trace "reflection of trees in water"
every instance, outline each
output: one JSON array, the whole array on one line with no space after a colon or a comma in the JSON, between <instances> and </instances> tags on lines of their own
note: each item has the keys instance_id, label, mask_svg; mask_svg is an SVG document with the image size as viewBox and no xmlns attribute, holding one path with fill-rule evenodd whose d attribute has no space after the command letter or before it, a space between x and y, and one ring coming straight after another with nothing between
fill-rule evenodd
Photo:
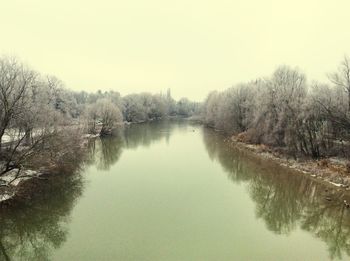
<instances>
[{"instance_id":1,"label":"reflection of trees in water","mask_svg":"<svg viewBox=\"0 0 350 261\"><path fill-rule=\"evenodd\" d=\"M149 147L151 144L164 138L168 144L171 133L175 128L186 128L186 123L179 121L160 121L156 122L139 124L135 124L122 128L115 132L113 136L97 139L89 144L90 154L90 163L95 163L98 169L107 170L118 161L124 148L129 149L135 149L140 146Z\"/></svg>"},{"instance_id":2,"label":"reflection of trees in water","mask_svg":"<svg viewBox=\"0 0 350 261\"><path fill-rule=\"evenodd\" d=\"M77 199L82 193L84 183L81 175L77 173L69 175L56 175L47 180L35 180L26 187L27 190L35 189L36 193L31 193L32 197L27 200L15 202L15 206L7 209L0 209L0 260L49 260L51 250L60 248L66 240L68 232L68 225L70 214ZM88 147L89 150L84 161L86 165L95 164L102 169L107 169L113 164L117 162L121 155L123 148L135 148L139 146L149 146L151 143L164 138L168 141L173 128L186 128L186 124L181 122L173 123L164 121L161 122L131 126L119 130L114 137L110 137L101 139L91 140ZM78 170L83 162L78 162L74 167ZM26 194L24 190L22 194Z\"/></svg>"},{"instance_id":3,"label":"reflection of trees in water","mask_svg":"<svg viewBox=\"0 0 350 261\"><path fill-rule=\"evenodd\" d=\"M124 146L124 139L123 130L119 129L120 130L116 131L114 136L100 138L92 141L89 144L89 152L90 164L96 164L97 168L103 170L108 170L111 165L118 161L122 153L122 150Z\"/></svg>"},{"instance_id":4,"label":"reflection of trees in water","mask_svg":"<svg viewBox=\"0 0 350 261\"><path fill-rule=\"evenodd\" d=\"M154 142L164 138L168 142L170 138L170 135L176 125L176 124L172 123L168 121L158 121L160 122L145 123L140 126L136 125L132 125L126 128L125 129L125 146L130 149L138 148L139 146L148 147Z\"/></svg>"},{"instance_id":5,"label":"reflection of trees in water","mask_svg":"<svg viewBox=\"0 0 350 261\"><path fill-rule=\"evenodd\" d=\"M299 226L303 229L322 239L328 246L329 253L331 258L341 258L343 252L350 256L350 210L344 207L343 200L347 196L338 191L327 188L323 185L311 179L292 172L292 171L278 166L272 162L267 162L256 157L250 153L245 152L232 148L226 144L222 136L210 130L205 129L203 132L205 145L211 159L218 160L229 176L235 182L247 182L250 195L253 200L256 204L256 213L258 218L263 218L269 230L279 234L288 234ZM324 198L329 195L333 200L329 202Z\"/></svg>"},{"instance_id":6,"label":"reflection of trees in water","mask_svg":"<svg viewBox=\"0 0 350 261\"><path fill-rule=\"evenodd\" d=\"M16 203L14 207L7 209L0 209L0 260L49 260L50 251L61 246L66 240L68 230L67 225L71 211L77 198L81 195L83 187L83 181L78 173L73 175L66 175L63 177L53 177L48 180L43 181L35 180L31 185L33 190L35 185L36 193L30 199Z\"/></svg>"},{"instance_id":7,"label":"reflection of trees in water","mask_svg":"<svg viewBox=\"0 0 350 261\"><path fill-rule=\"evenodd\" d=\"M308 231L312 231L316 235L326 241L328 246L331 257L332 258L340 257L343 250L350 256L350 229L349 224L350 216L349 211L344 204L338 204L334 203L334 204L325 205L321 205L315 208L313 212L303 217L302 228Z\"/></svg>"}]
</instances>

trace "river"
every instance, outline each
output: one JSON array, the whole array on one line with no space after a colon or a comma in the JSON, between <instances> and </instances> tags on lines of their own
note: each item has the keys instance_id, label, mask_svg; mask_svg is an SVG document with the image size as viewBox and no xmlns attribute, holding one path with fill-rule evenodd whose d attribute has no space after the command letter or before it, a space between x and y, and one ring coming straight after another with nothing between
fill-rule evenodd
<instances>
[{"instance_id":1,"label":"river","mask_svg":"<svg viewBox=\"0 0 350 261\"><path fill-rule=\"evenodd\" d=\"M229 146L221 134L201 126L179 121L166 121L129 126L118 132L117 137L94 140L89 146L89 157L80 173L51 180L33 196L31 200L0 212L0 260L147 260L151 261L240 260L348 260L350 253L350 211L342 202L344 195L310 178L286 169Z\"/></svg>"}]
</instances>

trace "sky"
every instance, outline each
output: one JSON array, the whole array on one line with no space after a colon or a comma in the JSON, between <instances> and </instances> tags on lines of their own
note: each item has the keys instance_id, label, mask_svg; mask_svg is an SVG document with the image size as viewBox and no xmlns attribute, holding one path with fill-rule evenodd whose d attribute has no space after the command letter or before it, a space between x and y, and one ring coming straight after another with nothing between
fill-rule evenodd
<instances>
[{"instance_id":1,"label":"sky","mask_svg":"<svg viewBox=\"0 0 350 261\"><path fill-rule=\"evenodd\" d=\"M307 74L309 80L327 81L326 74L335 70L345 54L350 55L349 0L296 0L290 1L276 0L136 0L0 0L0 54L17 56L32 67L44 74L54 75L61 79L68 88L80 91L115 90L124 95L137 92L148 92L157 93L171 88L173 97L178 98L185 96L196 101L202 101L211 90L223 90L239 83L271 75L278 65L286 64L300 69Z\"/></svg>"}]
</instances>

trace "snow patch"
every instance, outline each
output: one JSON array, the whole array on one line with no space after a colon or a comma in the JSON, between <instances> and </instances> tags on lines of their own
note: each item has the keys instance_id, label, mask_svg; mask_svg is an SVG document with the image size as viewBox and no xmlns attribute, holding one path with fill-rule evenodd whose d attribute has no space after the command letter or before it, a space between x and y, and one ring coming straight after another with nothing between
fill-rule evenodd
<instances>
[{"instance_id":1,"label":"snow patch","mask_svg":"<svg viewBox=\"0 0 350 261\"><path fill-rule=\"evenodd\" d=\"M14 169L3 175L0 179L0 184L6 187L11 188L17 187L22 181L30 179L36 177L40 176L40 174L38 171L30 170L22 170L17 177L18 171L18 169ZM8 200L14 197L15 195L15 191L14 189L10 189L10 193L7 189L1 194L0 195L0 203Z\"/></svg>"},{"instance_id":2,"label":"snow patch","mask_svg":"<svg viewBox=\"0 0 350 261\"><path fill-rule=\"evenodd\" d=\"M22 180L27 180L32 178L35 177L39 176L39 174L37 171L29 170L22 170L18 176L17 178L18 169L13 169L1 177L0 180L1 181L6 184L8 184L14 186L18 186L20 182L24 181Z\"/></svg>"},{"instance_id":3,"label":"snow patch","mask_svg":"<svg viewBox=\"0 0 350 261\"><path fill-rule=\"evenodd\" d=\"M100 134L85 134L81 136L84 138L95 138L100 136Z\"/></svg>"},{"instance_id":4,"label":"snow patch","mask_svg":"<svg viewBox=\"0 0 350 261\"><path fill-rule=\"evenodd\" d=\"M7 193L0 195L0 202L1 202L11 199L14 195L15 194L10 194Z\"/></svg>"},{"instance_id":5,"label":"snow patch","mask_svg":"<svg viewBox=\"0 0 350 261\"><path fill-rule=\"evenodd\" d=\"M344 185L340 183L337 183L329 181L329 183L335 186L340 187L344 187Z\"/></svg>"}]
</instances>

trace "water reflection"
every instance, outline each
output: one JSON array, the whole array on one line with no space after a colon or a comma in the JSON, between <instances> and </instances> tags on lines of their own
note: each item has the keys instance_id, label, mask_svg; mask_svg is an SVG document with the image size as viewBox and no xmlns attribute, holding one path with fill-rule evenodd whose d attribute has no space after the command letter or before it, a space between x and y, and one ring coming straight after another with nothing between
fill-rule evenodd
<instances>
[{"instance_id":1,"label":"water reflection","mask_svg":"<svg viewBox=\"0 0 350 261\"><path fill-rule=\"evenodd\" d=\"M189 128L185 121L162 121L126 126L117 130L112 137L106 137L94 140L89 144L89 148L91 157L91 164L95 164L99 170L109 170L110 166L114 165L120 158L124 149L135 149L141 146L144 147L148 147L155 142L164 139L168 144L170 139L171 134L174 130L180 128L185 129Z\"/></svg>"},{"instance_id":2,"label":"water reflection","mask_svg":"<svg viewBox=\"0 0 350 261\"><path fill-rule=\"evenodd\" d=\"M125 128L125 146L129 149L134 149L140 146L149 147L153 143L162 139L165 139L168 143L170 138L171 132L173 132L175 128L181 126L185 126L182 122L166 121L158 121L160 122L147 123L143 124L142 129L138 126L134 125L128 126L130 127Z\"/></svg>"},{"instance_id":3,"label":"water reflection","mask_svg":"<svg viewBox=\"0 0 350 261\"><path fill-rule=\"evenodd\" d=\"M208 154L211 159L219 162L232 182L246 184L249 194L255 205L256 216L265 222L267 228L276 234L285 235L291 234L295 229L300 228L323 240L327 245L331 259L340 258L345 255L350 255L350 216L349 211L342 202L348 195L332 190L313 180L296 174L241 151L230 148L221 135L210 130L202 129L203 141ZM24 202L19 202L15 208L0 209L0 260L49 260L52 251L61 247L67 239L69 222L72 210L77 200L81 195L84 187L84 180L80 174L66 176L64 178L57 177L48 181L36 181L35 187L38 191L32 198ZM99 139L90 142L87 165L92 164L103 170L107 170L121 158L123 150L149 146L162 139L169 142L174 131L192 131L192 127L185 122L168 122L164 121L127 127L118 131L115 137ZM332 198L331 202L325 199Z\"/></svg>"},{"instance_id":4,"label":"water reflection","mask_svg":"<svg viewBox=\"0 0 350 261\"><path fill-rule=\"evenodd\" d=\"M66 240L68 233L68 226L71 213L77 199L81 196L84 185L83 177L79 174L74 174L70 175L60 175L45 181L39 180L34 180L28 189L33 189L35 186L36 193L30 198L26 200L21 199L17 202L13 202L14 206L0 209L0 260L49 260L50 252L54 249L60 248ZM177 123L166 121L147 124L129 126L118 130L113 137L93 140L89 141L87 157L84 162L86 166L92 165L96 165L98 169L107 170L120 159L123 149L135 149L140 146L148 147L154 142L162 139L169 140L172 131L177 128L186 128L186 124L177 121ZM81 166L82 162L76 164Z\"/></svg>"},{"instance_id":5,"label":"water reflection","mask_svg":"<svg viewBox=\"0 0 350 261\"><path fill-rule=\"evenodd\" d=\"M14 202L15 206L7 209L0 209L0 260L49 260L50 252L54 249L59 248L66 240L68 233L68 229L69 217L77 198L81 195L83 187L82 177L79 175L69 175L64 178L59 176L44 182L39 180L33 181L32 186L35 186L36 192L30 199Z\"/></svg>"},{"instance_id":6,"label":"water reflection","mask_svg":"<svg viewBox=\"0 0 350 261\"><path fill-rule=\"evenodd\" d=\"M234 182L243 182L248 184L249 193L256 205L256 213L257 217L263 219L268 229L274 233L288 235L298 227L310 232L315 236L323 240L328 246L329 253L331 259L340 258L345 254L350 256L350 212L343 203L343 200L349 196L341 192L327 188L322 184L311 179L285 169L283 169L273 163L269 163L254 156L236 149L232 149L227 145L222 136L210 130L203 129L203 136L204 144L211 159L219 161L222 166ZM326 198L331 199L331 201L326 200Z\"/></svg>"},{"instance_id":7,"label":"water reflection","mask_svg":"<svg viewBox=\"0 0 350 261\"><path fill-rule=\"evenodd\" d=\"M113 137L105 137L100 139L92 140L89 144L90 164L95 164L98 169L103 170L109 170L110 166L116 163L119 159L122 153L124 145L124 136L123 130L118 130Z\"/></svg>"}]
</instances>

